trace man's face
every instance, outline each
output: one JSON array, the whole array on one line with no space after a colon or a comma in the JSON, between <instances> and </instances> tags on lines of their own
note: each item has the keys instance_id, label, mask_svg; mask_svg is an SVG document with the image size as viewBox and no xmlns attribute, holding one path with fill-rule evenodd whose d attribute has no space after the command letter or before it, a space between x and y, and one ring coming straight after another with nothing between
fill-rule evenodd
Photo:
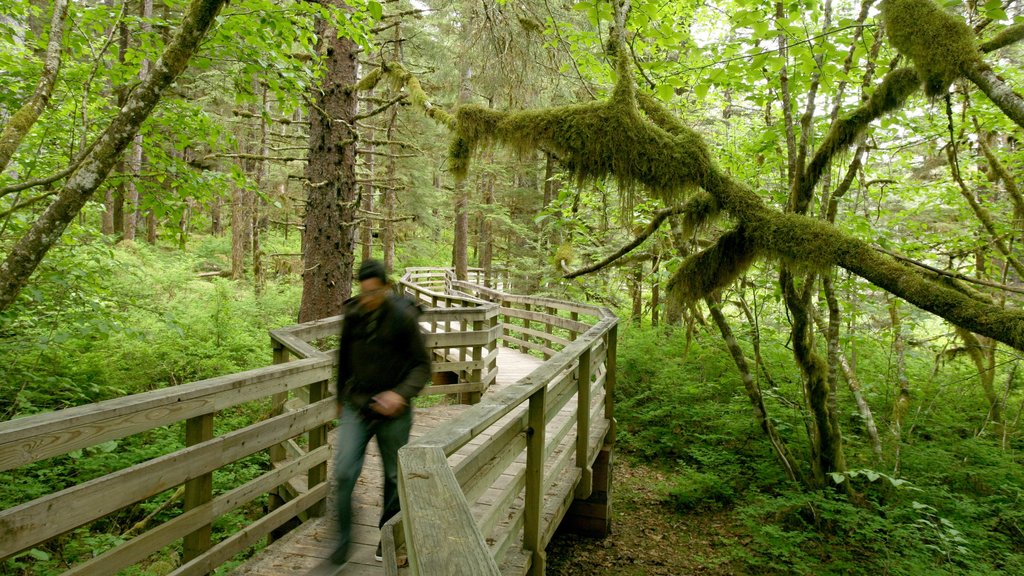
<instances>
[{"instance_id":1,"label":"man's face","mask_svg":"<svg viewBox=\"0 0 1024 576\"><path fill-rule=\"evenodd\" d=\"M370 311L376 310L384 301L386 297L386 284L379 278L369 278L364 280L360 281L360 288L359 301L361 306Z\"/></svg>"}]
</instances>

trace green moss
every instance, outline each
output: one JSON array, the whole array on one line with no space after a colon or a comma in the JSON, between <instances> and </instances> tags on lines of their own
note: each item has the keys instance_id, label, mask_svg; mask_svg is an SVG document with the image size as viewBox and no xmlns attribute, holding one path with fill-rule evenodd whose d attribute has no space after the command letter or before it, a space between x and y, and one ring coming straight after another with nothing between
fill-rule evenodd
<instances>
[{"instance_id":1,"label":"green moss","mask_svg":"<svg viewBox=\"0 0 1024 576\"><path fill-rule=\"evenodd\" d=\"M614 176L622 193L629 194L639 185L663 198L673 198L701 184L710 170L711 162L707 147L700 135L690 130L677 134L671 134L641 115L629 97L621 94L609 100L533 111L503 112L472 105L460 107L456 113L455 141L451 147L453 171L458 178L465 178L469 153L493 144L502 144L522 153L541 148L556 155L580 183Z\"/></svg>"},{"instance_id":2,"label":"green moss","mask_svg":"<svg viewBox=\"0 0 1024 576\"><path fill-rule=\"evenodd\" d=\"M880 6L886 33L893 46L912 61L925 87L926 94L931 97L946 95L950 85L970 68L980 62L980 54L976 46L973 32L963 19L946 11L931 0L883 0Z\"/></svg>"},{"instance_id":3,"label":"green moss","mask_svg":"<svg viewBox=\"0 0 1024 576\"><path fill-rule=\"evenodd\" d=\"M712 246L686 259L670 280L668 286L669 299L679 301L694 301L730 284L755 261L759 253L754 243L744 227L740 226L723 234Z\"/></svg>"},{"instance_id":4,"label":"green moss","mask_svg":"<svg viewBox=\"0 0 1024 576\"><path fill-rule=\"evenodd\" d=\"M721 207L715 198L705 192L698 192L688 199L683 207L682 218L682 236L689 236L713 223L720 215Z\"/></svg>"},{"instance_id":5,"label":"green moss","mask_svg":"<svg viewBox=\"0 0 1024 576\"><path fill-rule=\"evenodd\" d=\"M1024 40L1024 22L1005 27L991 39L983 43L980 47L981 52L990 52L1015 43Z\"/></svg>"}]
</instances>

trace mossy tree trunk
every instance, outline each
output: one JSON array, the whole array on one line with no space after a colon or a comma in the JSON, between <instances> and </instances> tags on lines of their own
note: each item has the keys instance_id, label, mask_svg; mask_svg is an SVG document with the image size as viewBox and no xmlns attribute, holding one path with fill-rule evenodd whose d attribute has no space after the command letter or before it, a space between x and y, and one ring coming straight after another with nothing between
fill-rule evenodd
<instances>
[{"instance_id":1,"label":"mossy tree trunk","mask_svg":"<svg viewBox=\"0 0 1024 576\"><path fill-rule=\"evenodd\" d=\"M719 294L713 294L706 297L705 301L712 317L740 374L741 380L752 407L755 420L768 439L773 451L781 464L786 475L791 481L803 481L799 466L768 416L761 393L747 361L721 309Z\"/></svg>"},{"instance_id":2,"label":"mossy tree trunk","mask_svg":"<svg viewBox=\"0 0 1024 576\"><path fill-rule=\"evenodd\" d=\"M114 117L97 142L65 182L54 201L14 245L0 267L0 311L11 305L49 249L58 241L66 228L104 180L134 136L140 126L158 103L163 92L185 68L226 0L194 0L188 8L180 29L154 66L152 72L132 91L125 104Z\"/></svg>"},{"instance_id":3,"label":"mossy tree trunk","mask_svg":"<svg viewBox=\"0 0 1024 576\"><path fill-rule=\"evenodd\" d=\"M316 28L325 68L321 85L311 90L310 135L307 171L307 199L303 237L304 266L302 299L300 307L299 323L339 314L342 302L351 296L355 245L355 218L357 207L357 188L355 180L355 120L357 99L352 87L357 81L357 47L352 40L338 36L337 31L324 20L318 20ZM331 0L336 6L345 7L341 0Z\"/></svg>"},{"instance_id":4,"label":"mossy tree trunk","mask_svg":"<svg viewBox=\"0 0 1024 576\"><path fill-rule=\"evenodd\" d=\"M48 105L52 91L60 71L64 27L68 11L68 0L54 0L49 39L45 53L43 70L32 97L14 113L0 135L0 173L6 168L19 145Z\"/></svg>"}]
</instances>

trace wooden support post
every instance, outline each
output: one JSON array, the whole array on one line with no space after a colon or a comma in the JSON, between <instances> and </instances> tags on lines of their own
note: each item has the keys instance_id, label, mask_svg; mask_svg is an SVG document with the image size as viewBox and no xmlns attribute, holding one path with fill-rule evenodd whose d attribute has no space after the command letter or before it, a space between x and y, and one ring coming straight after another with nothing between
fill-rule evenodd
<instances>
[{"instance_id":1,"label":"wooden support post","mask_svg":"<svg viewBox=\"0 0 1024 576\"><path fill-rule=\"evenodd\" d=\"M579 322L579 313L573 310L570 314L570 319L575 322ZM570 340L576 340L579 334L576 330L570 330Z\"/></svg>"},{"instance_id":2,"label":"wooden support post","mask_svg":"<svg viewBox=\"0 0 1024 576\"><path fill-rule=\"evenodd\" d=\"M312 451L328 443L327 434L328 429L327 422L308 431L308 451ZM316 485L327 481L327 463L323 462L309 469L307 473L308 489L313 490ZM328 381L321 381L308 385L310 404L315 403L328 397ZM326 498L315 502L308 510L308 517L318 517L324 515L326 508Z\"/></svg>"},{"instance_id":3,"label":"wooden support post","mask_svg":"<svg viewBox=\"0 0 1024 576\"><path fill-rule=\"evenodd\" d=\"M541 387L529 398L528 418L527 463L525 484L524 527L523 543L524 549L532 552L532 560L528 575L533 576L545 576L546 555L542 543L542 527L544 484L544 462L546 427L545 411L546 387Z\"/></svg>"},{"instance_id":4,"label":"wooden support post","mask_svg":"<svg viewBox=\"0 0 1024 576\"><path fill-rule=\"evenodd\" d=\"M545 332L550 335L552 334L553 330L553 326L550 321L545 323ZM545 309L546 313L553 316L557 316L557 310L552 307L546 307ZM550 337L545 341L548 348L553 348L553 343ZM551 358L551 354L544 352L544 359L547 360Z\"/></svg>"},{"instance_id":5,"label":"wooden support post","mask_svg":"<svg viewBox=\"0 0 1024 576\"><path fill-rule=\"evenodd\" d=\"M605 352L606 356L605 361L606 372L605 381L605 397L604 416L609 422L610 427L605 440L605 444L614 444L616 437L616 421L614 415L614 400L616 384L617 327L617 323L608 329L605 335Z\"/></svg>"},{"instance_id":6,"label":"wooden support post","mask_svg":"<svg viewBox=\"0 0 1024 576\"><path fill-rule=\"evenodd\" d=\"M527 318L523 318L523 327L528 328L530 327L530 320ZM527 346L521 345L519 350L523 353L528 353L529 350ZM528 303L523 305L523 309L526 311L530 311L532 306ZM525 341L529 341L529 335L524 332L522 335L522 339Z\"/></svg>"},{"instance_id":7,"label":"wooden support post","mask_svg":"<svg viewBox=\"0 0 1024 576\"><path fill-rule=\"evenodd\" d=\"M575 499L585 499L590 497L593 487L593 474L589 454L589 450L591 387L591 375L592 371L591 362L592 350L588 347L580 355L578 361L578 389L577 396L578 400L576 430L576 466L581 469L581 479L575 491Z\"/></svg>"},{"instance_id":8,"label":"wooden support post","mask_svg":"<svg viewBox=\"0 0 1024 576\"><path fill-rule=\"evenodd\" d=\"M209 472L185 482L184 505L184 511L187 512L211 501L213 496L212 486L213 474ZM208 550L211 546L212 524L207 524L184 536L183 544L183 561L187 562L197 557ZM185 426L185 440L186 446L193 446L209 440L213 439L213 413L193 417L187 420Z\"/></svg>"},{"instance_id":9,"label":"wooden support post","mask_svg":"<svg viewBox=\"0 0 1024 576\"><path fill-rule=\"evenodd\" d=\"M289 395L286 391L271 395L271 404L270 417L278 416L282 414ZM281 364L289 361L289 351L279 342L272 340L273 354L273 364ZM271 466L286 460L287 456L283 444L272 445L268 450ZM277 489L268 493L268 512L272 512L287 502ZM275 528L268 536L267 544L269 545L284 535L286 531Z\"/></svg>"},{"instance_id":10,"label":"wooden support post","mask_svg":"<svg viewBox=\"0 0 1024 576\"><path fill-rule=\"evenodd\" d=\"M475 404L479 402L482 394L482 386L483 376L487 371L479 367L483 358L484 344L473 345L471 359L476 367L471 371L470 380L472 382L481 383L481 390L468 392L467 404ZM479 332L484 330L485 324L484 320L473 320L472 327L473 330Z\"/></svg>"}]
</instances>

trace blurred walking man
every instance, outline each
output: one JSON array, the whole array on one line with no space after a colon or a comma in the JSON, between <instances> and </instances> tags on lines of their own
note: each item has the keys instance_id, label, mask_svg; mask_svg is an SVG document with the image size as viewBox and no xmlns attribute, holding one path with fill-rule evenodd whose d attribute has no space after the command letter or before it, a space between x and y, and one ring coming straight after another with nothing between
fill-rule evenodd
<instances>
[{"instance_id":1,"label":"blurred walking man","mask_svg":"<svg viewBox=\"0 0 1024 576\"><path fill-rule=\"evenodd\" d=\"M339 353L338 395L339 424L335 458L335 471L337 478L336 504L341 542L331 557L333 564L343 565L349 558L352 533L352 492L363 465L366 447L371 437L376 437L382 458L384 473L383 511L379 521L380 527L399 511L397 476L397 451L408 442L412 421L412 400L430 379L430 360L418 324L419 310L412 301L394 292L383 263L376 260L366 260L361 264L358 274L360 294L344 303L344 316ZM375 558L382 561L381 545L378 541Z\"/></svg>"}]
</instances>

